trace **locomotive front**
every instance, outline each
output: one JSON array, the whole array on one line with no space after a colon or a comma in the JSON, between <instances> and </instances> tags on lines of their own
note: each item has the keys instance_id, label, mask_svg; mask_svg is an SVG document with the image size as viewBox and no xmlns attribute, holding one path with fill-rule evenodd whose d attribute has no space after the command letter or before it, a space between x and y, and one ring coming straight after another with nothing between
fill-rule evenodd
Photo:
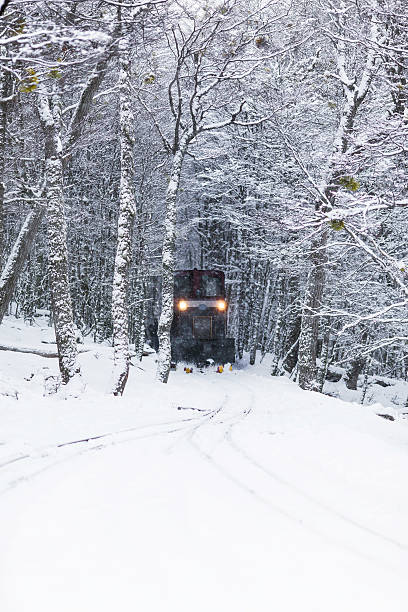
<instances>
[{"instance_id":1,"label":"locomotive front","mask_svg":"<svg viewBox=\"0 0 408 612\"><path fill-rule=\"evenodd\" d=\"M174 298L174 315L171 333L172 349L172 359L176 362L181 361L203 363L210 359L219 364L231 363L235 361L235 347L234 338L226 338L226 327L228 306L225 295L225 280L224 273L219 270L178 270L175 275Z\"/></svg>"}]
</instances>

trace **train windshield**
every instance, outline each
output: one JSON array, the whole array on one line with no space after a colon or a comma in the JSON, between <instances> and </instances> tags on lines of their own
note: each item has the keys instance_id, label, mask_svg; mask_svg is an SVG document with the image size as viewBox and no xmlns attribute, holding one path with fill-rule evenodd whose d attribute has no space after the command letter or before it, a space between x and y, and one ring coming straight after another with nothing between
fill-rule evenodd
<instances>
[{"instance_id":1,"label":"train windshield","mask_svg":"<svg viewBox=\"0 0 408 612\"><path fill-rule=\"evenodd\" d=\"M191 273L183 273L185 274L176 275L174 281L174 293L176 297L190 297L192 292L192 282Z\"/></svg>"},{"instance_id":2,"label":"train windshield","mask_svg":"<svg viewBox=\"0 0 408 612\"><path fill-rule=\"evenodd\" d=\"M174 298L191 298L193 299L224 297L224 276L220 272L195 270L178 271L175 276L174 281Z\"/></svg>"},{"instance_id":3,"label":"train windshield","mask_svg":"<svg viewBox=\"0 0 408 612\"><path fill-rule=\"evenodd\" d=\"M223 295L223 286L222 279L218 276L211 275L204 272L200 276L200 282L197 288L196 292L198 297L215 297Z\"/></svg>"}]
</instances>

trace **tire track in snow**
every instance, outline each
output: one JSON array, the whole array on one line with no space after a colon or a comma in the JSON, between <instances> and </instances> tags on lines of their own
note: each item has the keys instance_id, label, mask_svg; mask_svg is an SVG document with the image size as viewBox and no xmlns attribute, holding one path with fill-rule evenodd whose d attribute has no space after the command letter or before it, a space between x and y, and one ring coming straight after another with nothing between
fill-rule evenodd
<instances>
[{"instance_id":1,"label":"tire track in snow","mask_svg":"<svg viewBox=\"0 0 408 612\"><path fill-rule=\"evenodd\" d=\"M289 489L294 493L333 516L353 526L354 527L397 547L403 551L408 551L408 545L400 542L395 539L373 529L340 512L309 494L289 481L283 478L275 472L264 466L255 459L234 440L233 435L233 428L240 423L238 422L230 427L226 433L226 438L232 448L240 454L250 464L276 482L280 485Z\"/></svg>"},{"instance_id":2,"label":"tire track in snow","mask_svg":"<svg viewBox=\"0 0 408 612\"><path fill-rule=\"evenodd\" d=\"M232 435L232 431L228 431L226 435L228 441L232 448L253 466L262 472L280 485L287 488L292 492L318 507L318 508L356 528L381 539L386 542L395 546L404 551L408 551L408 545L402 543L392 538L366 526L331 507L310 495L289 481L286 480L261 464L256 460L245 450L235 442Z\"/></svg>"},{"instance_id":3,"label":"tire track in snow","mask_svg":"<svg viewBox=\"0 0 408 612\"><path fill-rule=\"evenodd\" d=\"M322 510L332 519L339 519L348 526L355 528L372 537L399 549L402 553L406 553L408 549L406 545L365 526L321 503L288 481L263 466L255 460L241 447L234 441L232 432L236 426L249 416L253 412L255 393L249 386L245 385L250 394L250 403L227 422L220 421L197 424L188 441L199 455L227 479L254 498L258 502L290 521L295 523L319 538L356 555L371 563L379 564L394 572L396 568L393 564L386 562L382 556L370 555L320 529L295 513L271 501L269 497L247 482L241 475L239 476L216 459L213 454L205 450L195 438L198 432L207 426L212 427L216 425L226 424L223 438L233 452L253 468L261 472L277 485L288 489L293 493Z\"/></svg>"},{"instance_id":4,"label":"tire track in snow","mask_svg":"<svg viewBox=\"0 0 408 612\"><path fill-rule=\"evenodd\" d=\"M177 433L186 430L190 431L190 423L208 418L209 412L197 416L163 422L152 425L145 425L123 429L98 435L85 437L56 444L33 449L29 453L16 455L8 459L0 465L0 480L6 480L6 484L0 490L0 497L21 484L27 482L48 470L74 459L84 454L106 448L113 445L117 445L157 436ZM9 474L10 480L6 476L8 466L13 466L23 460L20 473L14 474ZM139 435L123 438L124 435L142 431L151 428L155 430ZM56 460L54 455L64 453L62 457ZM71 451L69 447L73 447L76 451ZM101 444L100 440L107 440ZM77 450L79 444L81 449ZM30 470L31 466L35 470Z\"/></svg>"}]
</instances>

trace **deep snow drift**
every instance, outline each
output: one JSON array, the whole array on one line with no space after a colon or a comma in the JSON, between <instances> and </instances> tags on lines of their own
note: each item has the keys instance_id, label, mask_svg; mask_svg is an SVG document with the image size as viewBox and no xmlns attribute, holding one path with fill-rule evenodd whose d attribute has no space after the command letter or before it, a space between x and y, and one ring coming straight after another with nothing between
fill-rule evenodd
<instances>
[{"instance_id":1,"label":"deep snow drift","mask_svg":"<svg viewBox=\"0 0 408 612\"><path fill-rule=\"evenodd\" d=\"M91 345L80 357L86 389L79 399L44 393L57 369L57 359L0 350L0 393L1 426L0 435L0 608L2 612L62 612L149 611L295 612L405 612L408 559L408 498L406 481L408 470L408 422L399 416L393 423L376 415L390 408L363 406L300 390L289 380L269 377L266 365L218 373L212 372L185 374L181 368L172 374L168 386L154 382L154 355L133 366L123 399L108 396L113 351L108 347ZM44 320L30 328L10 317L0 328L0 344L21 345L52 350Z\"/></svg>"}]
</instances>

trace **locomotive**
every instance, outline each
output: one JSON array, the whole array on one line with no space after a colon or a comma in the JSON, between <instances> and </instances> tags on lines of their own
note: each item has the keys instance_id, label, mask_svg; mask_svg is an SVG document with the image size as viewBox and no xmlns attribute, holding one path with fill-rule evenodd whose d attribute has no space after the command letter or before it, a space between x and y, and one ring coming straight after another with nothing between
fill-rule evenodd
<instances>
[{"instance_id":1,"label":"locomotive","mask_svg":"<svg viewBox=\"0 0 408 612\"><path fill-rule=\"evenodd\" d=\"M184 361L202 364L211 360L218 364L233 363L235 359L235 343L233 338L226 337L226 327L228 307L225 292L225 277L222 271L192 269L194 270L179 270L175 272L174 293L174 316L171 331L172 362Z\"/></svg>"}]
</instances>

